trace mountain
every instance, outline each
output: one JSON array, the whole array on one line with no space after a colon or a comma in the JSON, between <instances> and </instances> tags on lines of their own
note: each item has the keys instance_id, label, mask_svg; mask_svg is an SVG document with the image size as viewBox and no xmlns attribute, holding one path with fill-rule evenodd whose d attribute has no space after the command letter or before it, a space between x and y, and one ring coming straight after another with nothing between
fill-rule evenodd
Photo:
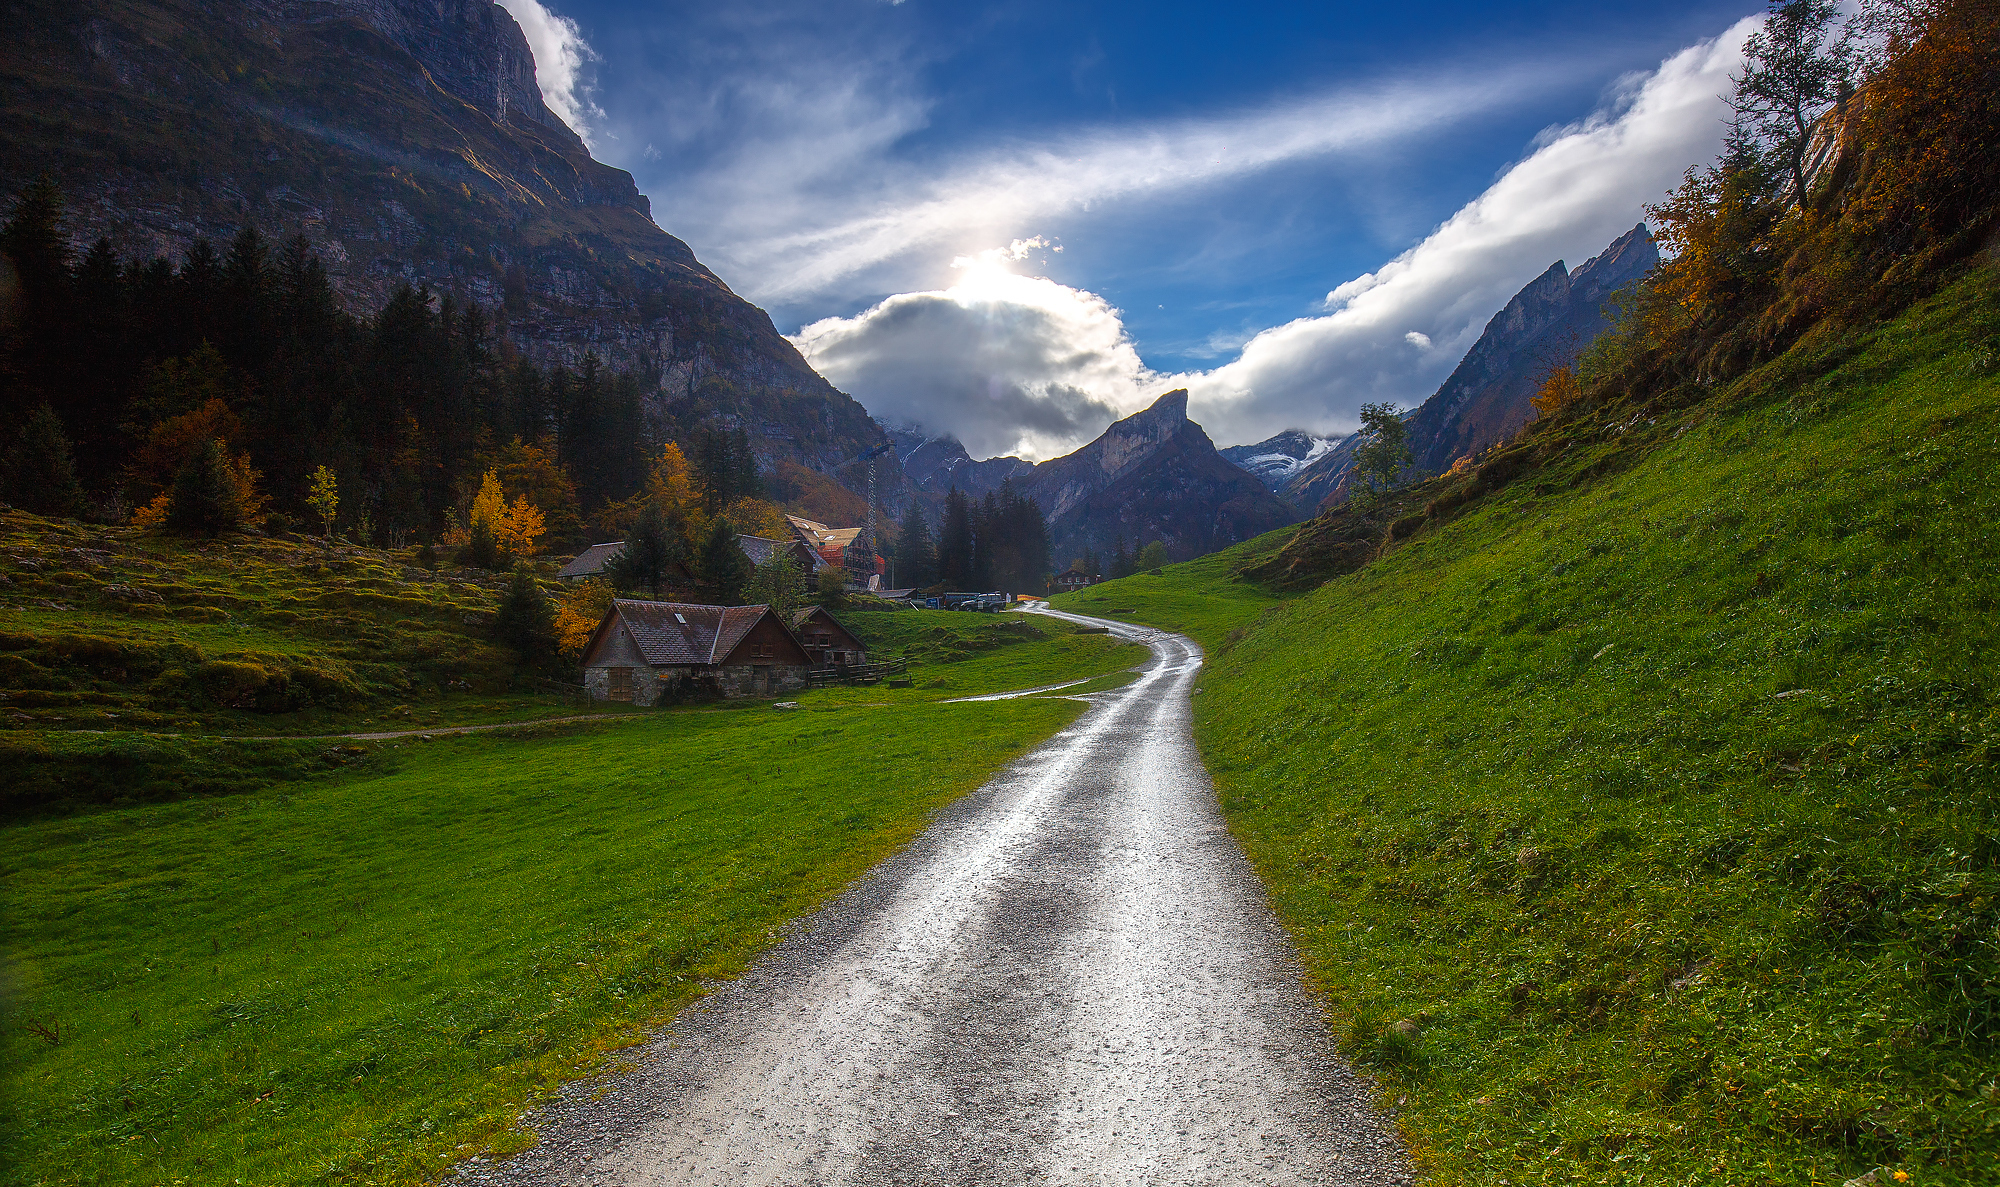
<instances>
[{"instance_id":1,"label":"mountain","mask_svg":"<svg viewBox=\"0 0 2000 1187\"><path fill-rule=\"evenodd\" d=\"M1129 548L1158 539L1176 560L1201 555L1294 521L1298 517L1257 478L1222 457L1201 427L1186 419L1188 392L1180 390L1161 396L1150 408L1111 425L1099 438L1071 454L1042 463L1015 481L1015 489L1038 502L1048 519L1052 560L1059 568L1088 549L1107 553L1121 536Z\"/></svg>"},{"instance_id":2,"label":"mountain","mask_svg":"<svg viewBox=\"0 0 2000 1187\"><path fill-rule=\"evenodd\" d=\"M1299 430L1288 430L1257 444L1228 447L1219 451L1223 458L1260 478L1273 491L1280 490L1303 468L1313 463L1336 447L1344 439L1322 437Z\"/></svg>"},{"instance_id":3,"label":"mountain","mask_svg":"<svg viewBox=\"0 0 2000 1187\"><path fill-rule=\"evenodd\" d=\"M1406 420L1416 471L1436 473L1448 469L1456 460L1510 438L1534 416L1530 401L1551 369L1571 365L1608 324L1603 307L1613 293L1646 275L1661 259L1643 222L1609 245L1606 250L1570 272L1560 260L1515 295L1488 323L1482 334L1441 387ZM1280 493L1307 512L1345 494L1353 443L1346 449L1333 449L1292 475Z\"/></svg>"},{"instance_id":4,"label":"mountain","mask_svg":"<svg viewBox=\"0 0 2000 1187\"><path fill-rule=\"evenodd\" d=\"M997 489L1006 479L1023 477L1034 469L1033 463L1008 455L975 462L956 437L948 435L932 436L916 429L892 429L887 431L905 475L918 490L930 495L943 495L954 486L976 498Z\"/></svg>"},{"instance_id":5,"label":"mountain","mask_svg":"<svg viewBox=\"0 0 2000 1187\"><path fill-rule=\"evenodd\" d=\"M654 429L714 417L749 430L766 465L785 459L821 470L884 439L863 409L813 371L762 311L736 295L681 242L657 226L629 174L593 160L583 140L544 105L526 40L511 15L488 0L31 0L10 6L9 50L0 63L0 187L11 191L46 172L63 186L78 246L105 235L126 258L183 254L199 236L222 242L248 224L276 239L302 233L325 261L338 294L355 313L379 311L401 284L424 285L485 307L515 347L536 361L576 365L586 354L642 376Z\"/></svg>"}]
</instances>

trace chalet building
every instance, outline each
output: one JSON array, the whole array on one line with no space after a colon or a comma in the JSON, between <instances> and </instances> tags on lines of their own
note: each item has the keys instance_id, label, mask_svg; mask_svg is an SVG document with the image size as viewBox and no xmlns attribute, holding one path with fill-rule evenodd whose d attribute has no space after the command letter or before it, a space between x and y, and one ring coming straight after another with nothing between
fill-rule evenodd
<instances>
[{"instance_id":1,"label":"chalet building","mask_svg":"<svg viewBox=\"0 0 2000 1187\"><path fill-rule=\"evenodd\" d=\"M564 581L581 582L591 577L604 575L624 547L624 540L592 545L558 571L558 577Z\"/></svg>"},{"instance_id":2,"label":"chalet building","mask_svg":"<svg viewBox=\"0 0 2000 1187\"><path fill-rule=\"evenodd\" d=\"M1064 592L1087 587L1096 583L1097 579L1091 575L1071 570L1057 575L1052 584L1057 592Z\"/></svg>"},{"instance_id":3,"label":"chalet building","mask_svg":"<svg viewBox=\"0 0 2000 1187\"><path fill-rule=\"evenodd\" d=\"M826 565L836 565L847 569L854 582L865 588L874 588L885 569L885 563L879 555L874 559L873 574L867 575L855 572L855 566L847 562L846 551L863 530L859 527L835 528L794 515L786 515L786 520L799 542L816 553ZM868 576L877 577L877 582L868 581Z\"/></svg>"},{"instance_id":4,"label":"chalet building","mask_svg":"<svg viewBox=\"0 0 2000 1187\"><path fill-rule=\"evenodd\" d=\"M822 607L809 605L793 612L791 624L793 631L803 644L815 667L846 667L867 664L866 647Z\"/></svg>"},{"instance_id":5,"label":"chalet building","mask_svg":"<svg viewBox=\"0 0 2000 1187\"><path fill-rule=\"evenodd\" d=\"M650 706L665 696L700 693L731 698L774 695L804 690L813 661L791 627L766 605L727 607L617 598L585 648L583 659L584 685L594 699Z\"/></svg>"}]
</instances>

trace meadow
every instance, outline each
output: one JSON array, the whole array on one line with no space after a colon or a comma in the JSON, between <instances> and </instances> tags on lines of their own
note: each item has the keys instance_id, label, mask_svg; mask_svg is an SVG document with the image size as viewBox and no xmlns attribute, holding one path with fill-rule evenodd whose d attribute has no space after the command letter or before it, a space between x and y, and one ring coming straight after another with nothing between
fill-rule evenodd
<instances>
[{"instance_id":1,"label":"meadow","mask_svg":"<svg viewBox=\"0 0 2000 1187\"><path fill-rule=\"evenodd\" d=\"M1581 444L1620 450L1620 464L1528 472L1354 571L1289 596L1247 589L1215 558L1093 588L1057 605L1192 631L1210 650L1196 730L1226 811L1302 951L1351 1057L1378 1079L1432 1181L1470 1184L1836 1184L1880 1166L1879 1182L1982 1185L2000 1180L2000 610L2000 283L1986 270L1874 331L1816 338L1693 406L1633 416L1624 408L1561 429Z\"/></svg>"},{"instance_id":2,"label":"meadow","mask_svg":"<svg viewBox=\"0 0 2000 1187\"><path fill-rule=\"evenodd\" d=\"M737 975L781 932L922 830L932 813L1074 719L1084 706L1058 697L951 705L946 698L1112 674L1144 658L1145 649L1022 617L883 611L846 616L872 645L913 651L912 686L814 689L789 713L762 702L710 704L484 734L363 741L268 741L16 728L12 754L51 753L49 771L99 770L103 783L149 771L166 803L20 797L0 840L0 1063L0 1162L19 1183L423 1183L465 1156L529 1144L522 1111L566 1079L593 1073L720 978ZM576 707L545 699L471 694L343 722L382 728L449 727L461 703L475 722ZM140 634L108 613L93 628L128 639Z\"/></svg>"}]
</instances>

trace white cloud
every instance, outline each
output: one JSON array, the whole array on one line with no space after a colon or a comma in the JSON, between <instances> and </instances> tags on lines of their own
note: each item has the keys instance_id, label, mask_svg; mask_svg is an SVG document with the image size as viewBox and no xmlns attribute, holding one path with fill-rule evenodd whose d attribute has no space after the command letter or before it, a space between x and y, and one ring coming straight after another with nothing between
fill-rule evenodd
<instances>
[{"instance_id":1,"label":"white cloud","mask_svg":"<svg viewBox=\"0 0 2000 1187\"><path fill-rule=\"evenodd\" d=\"M1098 295L1004 270L1006 248L966 262L965 274L948 290L898 294L852 318L829 318L806 326L793 339L814 367L838 386L860 395L872 415L893 423L914 423L955 434L976 458L1012 453L1037 460L1061 454L1096 435L1110 421L1134 411L1157 389L1124 331L1118 311Z\"/></svg>"},{"instance_id":2,"label":"white cloud","mask_svg":"<svg viewBox=\"0 0 2000 1187\"><path fill-rule=\"evenodd\" d=\"M1326 298L1328 313L1264 331L1245 343L1238 358L1214 370L1174 375L1152 372L1140 359L1115 308L1094 293L1008 272L1004 262L1024 258L1033 239L959 259L968 273L949 289L896 295L851 318L828 318L809 325L794 339L815 367L879 416L956 433L976 457L1012 451L1038 458L1066 452L1171 386L1191 389L1190 414L1221 444L1252 441L1293 426L1331 434L1352 431L1360 404L1384 399L1411 406L1427 398L1509 297L1558 257L1577 265L1631 227L1689 165L1713 156L1721 140L1724 92L1754 18L1668 59L1654 72L1624 81L1612 101L1584 121L1544 132L1529 154L1415 247L1371 273L1337 286ZM1210 138L1229 139L1216 125L1197 136L1050 159L1057 194L1111 196L1139 173L1131 155L1157 154L1161 170L1212 151L1227 169L1284 152L1273 140L1245 155ZM872 254L876 228L806 238L825 250L800 256L829 275ZM964 213L946 216L947 197L912 208L942 228ZM1023 191L1000 202L1023 211L1034 204Z\"/></svg>"},{"instance_id":3,"label":"white cloud","mask_svg":"<svg viewBox=\"0 0 2000 1187\"><path fill-rule=\"evenodd\" d=\"M894 88L873 89L850 74L790 76L762 99L766 111L797 111L791 129L770 128L705 175L678 181L662 217L740 291L760 303L787 303L902 281L912 275L913 262L949 258L974 244L1006 241L1027 226L1115 203L1167 196L1248 176L1286 163L1390 148L1413 136L1525 100L1544 89L1566 84L1577 67L1538 63L1502 69L1455 70L1280 102L1230 115L1107 127L1007 145L959 161L891 161L886 150L926 122L923 102Z\"/></svg>"},{"instance_id":4,"label":"white cloud","mask_svg":"<svg viewBox=\"0 0 2000 1187\"><path fill-rule=\"evenodd\" d=\"M589 145L592 141L592 122L602 121L603 113L590 99L582 75L584 64L597 57L573 20L553 13L538 0L496 0L520 25L535 59L537 83L547 106Z\"/></svg>"},{"instance_id":5,"label":"white cloud","mask_svg":"<svg viewBox=\"0 0 2000 1187\"><path fill-rule=\"evenodd\" d=\"M1611 104L1582 121L1544 134L1533 152L1415 247L1366 276L1342 284L1327 295L1329 313L1265 331L1247 344L1238 359L1211 372L1185 377L1191 390L1191 414L1220 439L1254 439L1296 423L1323 431L1351 431L1360 404L1378 399L1414 404L1429 396L1505 301L1558 257L1577 265L1642 218L1644 203L1660 199L1689 165L1712 157L1719 147L1731 72L1741 66L1741 42L1758 24L1754 17L1668 59L1653 73L1626 79ZM1427 337L1437 348L1423 351L1410 335Z\"/></svg>"}]
</instances>

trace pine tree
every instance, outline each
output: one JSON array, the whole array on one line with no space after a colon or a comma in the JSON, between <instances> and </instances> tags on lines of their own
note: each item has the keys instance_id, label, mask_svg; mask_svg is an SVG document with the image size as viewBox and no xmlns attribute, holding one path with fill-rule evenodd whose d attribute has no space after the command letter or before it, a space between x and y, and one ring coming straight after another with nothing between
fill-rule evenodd
<instances>
[{"instance_id":1,"label":"pine tree","mask_svg":"<svg viewBox=\"0 0 2000 1187\"><path fill-rule=\"evenodd\" d=\"M70 445L61 420L46 402L36 408L5 457L3 475L7 501L39 514L53 516L73 515L81 507L84 493L76 475Z\"/></svg>"},{"instance_id":2,"label":"pine tree","mask_svg":"<svg viewBox=\"0 0 2000 1187\"><path fill-rule=\"evenodd\" d=\"M241 524L243 514L237 481L231 471L221 443L211 438L193 452L177 473L170 494L164 524L171 531L214 537Z\"/></svg>"},{"instance_id":3,"label":"pine tree","mask_svg":"<svg viewBox=\"0 0 2000 1187\"><path fill-rule=\"evenodd\" d=\"M1110 579L1117 579L1129 576L1135 571L1121 532L1116 538L1115 546L1108 566L1107 575Z\"/></svg>"},{"instance_id":4,"label":"pine tree","mask_svg":"<svg viewBox=\"0 0 2000 1187\"><path fill-rule=\"evenodd\" d=\"M921 504L913 499L901 520L895 549L897 585L910 588L926 588L936 582L936 550Z\"/></svg>"},{"instance_id":5,"label":"pine tree","mask_svg":"<svg viewBox=\"0 0 2000 1187\"><path fill-rule=\"evenodd\" d=\"M713 524L701 548L697 563L698 576L721 605L740 605L743 590L752 573L752 566L737 543L733 529L725 520L717 519Z\"/></svg>"},{"instance_id":6,"label":"pine tree","mask_svg":"<svg viewBox=\"0 0 2000 1187\"><path fill-rule=\"evenodd\" d=\"M954 486L947 493L944 518L937 546L938 579L952 589L966 590L972 583L973 548L974 542L971 506L967 496Z\"/></svg>"},{"instance_id":7,"label":"pine tree","mask_svg":"<svg viewBox=\"0 0 2000 1187\"><path fill-rule=\"evenodd\" d=\"M540 662L553 654L555 647L554 612L528 565L520 564L515 567L509 589L499 605L493 624L494 637L515 651L524 663Z\"/></svg>"},{"instance_id":8,"label":"pine tree","mask_svg":"<svg viewBox=\"0 0 2000 1187\"><path fill-rule=\"evenodd\" d=\"M649 500L628 535L623 548L612 563L611 574L614 585L623 590L644 590L655 599L660 598L672 568L685 558L679 536L671 530L658 502Z\"/></svg>"}]
</instances>

